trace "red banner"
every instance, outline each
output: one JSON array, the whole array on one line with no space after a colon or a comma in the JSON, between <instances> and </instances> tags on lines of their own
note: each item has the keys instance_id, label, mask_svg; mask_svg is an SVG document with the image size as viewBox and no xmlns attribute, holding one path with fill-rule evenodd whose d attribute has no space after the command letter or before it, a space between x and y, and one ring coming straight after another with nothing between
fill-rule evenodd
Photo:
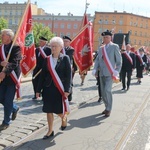
<instances>
[{"instance_id":1,"label":"red banner","mask_svg":"<svg viewBox=\"0 0 150 150\"><path fill-rule=\"evenodd\" d=\"M80 72L82 73L83 71L87 70L91 67L93 63L93 59L92 52L93 52L92 45L92 24L91 22L87 22L89 23L85 25L80 32L73 40L71 43L71 46L74 47L75 51L74 55L74 59L78 67Z\"/></svg>"},{"instance_id":2,"label":"red banner","mask_svg":"<svg viewBox=\"0 0 150 150\"><path fill-rule=\"evenodd\" d=\"M22 51L23 58L21 64L22 74L25 76L27 76L34 68L36 64L35 49L33 33L32 28L32 17L31 8L31 4L29 3L26 8L25 12L19 27L18 30L20 31L17 31L18 33L16 41L17 44L21 47Z\"/></svg>"}]
</instances>

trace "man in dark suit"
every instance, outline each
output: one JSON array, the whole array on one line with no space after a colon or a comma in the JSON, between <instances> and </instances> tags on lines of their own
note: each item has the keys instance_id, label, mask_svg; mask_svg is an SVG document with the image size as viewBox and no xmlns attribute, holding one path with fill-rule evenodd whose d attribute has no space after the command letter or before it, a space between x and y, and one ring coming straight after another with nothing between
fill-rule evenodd
<instances>
[{"instance_id":1,"label":"man in dark suit","mask_svg":"<svg viewBox=\"0 0 150 150\"><path fill-rule=\"evenodd\" d=\"M46 38L41 36L39 39L39 47L35 49L37 50L35 50L36 56L36 66L34 70L33 71L33 76L32 80L34 92L34 96L32 99L34 99L32 100L36 99L36 95L35 94L36 94L36 90L39 80L40 73L38 72L41 70L43 63L44 59L51 54L51 49L45 45L47 45L47 40Z\"/></svg>"},{"instance_id":2,"label":"man in dark suit","mask_svg":"<svg viewBox=\"0 0 150 150\"><path fill-rule=\"evenodd\" d=\"M69 56L72 70L72 81L74 76L76 69L77 71L77 67L75 63L73 58L74 52L74 48L70 46L70 42L72 41L71 38L70 38L67 36L63 36L64 46L65 54ZM68 95L68 100L71 101L72 99L72 87L71 90L69 97ZM72 85L73 87L73 82Z\"/></svg>"},{"instance_id":3,"label":"man in dark suit","mask_svg":"<svg viewBox=\"0 0 150 150\"><path fill-rule=\"evenodd\" d=\"M13 103L14 97L15 97L17 80L20 76L21 71L20 66L21 54L21 50L19 46L18 45L14 45L12 48L8 61L6 61L6 59L11 48L12 42L14 35L13 31L10 29L5 29L1 31L2 46L1 44L0 49L0 102L4 107L4 118L2 123L0 126L0 131L8 128L10 124L10 120L15 120L19 107ZM11 115L12 113L12 117Z\"/></svg>"},{"instance_id":4,"label":"man in dark suit","mask_svg":"<svg viewBox=\"0 0 150 150\"><path fill-rule=\"evenodd\" d=\"M127 78L127 90L129 90L131 79L132 72L135 68L136 62L136 58L135 54L130 51L131 47L130 43L129 45L128 43L126 46L126 51L121 53L122 57L122 67L121 71L122 81L122 91L125 91L126 87L126 76Z\"/></svg>"}]
</instances>

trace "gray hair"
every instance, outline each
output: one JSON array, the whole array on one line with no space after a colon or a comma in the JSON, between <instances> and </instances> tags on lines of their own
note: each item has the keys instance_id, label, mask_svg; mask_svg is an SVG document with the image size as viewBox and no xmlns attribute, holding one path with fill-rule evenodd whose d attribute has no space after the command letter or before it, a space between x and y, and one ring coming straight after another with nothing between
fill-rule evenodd
<instances>
[{"instance_id":1,"label":"gray hair","mask_svg":"<svg viewBox=\"0 0 150 150\"><path fill-rule=\"evenodd\" d=\"M50 43L50 47L52 43L57 43L62 47L64 47L64 43L61 37L53 37L50 41L49 45Z\"/></svg>"},{"instance_id":2,"label":"gray hair","mask_svg":"<svg viewBox=\"0 0 150 150\"><path fill-rule=\"evenodd\" d=\"M10 29L3 29L2 31L1 29L1 34L5 33L12 38L10 39L13 40L14 36L14 32Z\"/></svg>"}]
</instances>

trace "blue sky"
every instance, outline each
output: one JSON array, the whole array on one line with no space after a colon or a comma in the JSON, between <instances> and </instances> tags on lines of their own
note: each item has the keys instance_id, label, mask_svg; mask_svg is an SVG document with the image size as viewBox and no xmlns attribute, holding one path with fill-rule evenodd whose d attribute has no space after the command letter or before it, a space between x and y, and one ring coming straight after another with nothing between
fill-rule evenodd
<instances>
[{"instance_id":1,"label":"blue sky","mask_svg":"<svg viewBox=\"0 0 150 150\"><path fill-rule=\"evenodd\" d=\"M148 17L150 17L150 0L127 0L87 0L87 3L91 4L88 6L87 13L89 13L94 16L94 12L97 11L103 11L112 12L115 10L117 10L119 12L127 11L126 12L140 15ZM47 13L52 13L56 15L59 13L62 15L68 15L66 14L70 12L74 15L83 15L85 8L85 6L86 0L31 0L31 3L35 3L35 1L36 1L39 8L43 8ZM9 0L9 3L15 3L18 1L16 0ZM20 0L17 2L22 3L27 2L27 0ZM8 0L1 0L2 3Z\"/></svg>"}]
</instances>

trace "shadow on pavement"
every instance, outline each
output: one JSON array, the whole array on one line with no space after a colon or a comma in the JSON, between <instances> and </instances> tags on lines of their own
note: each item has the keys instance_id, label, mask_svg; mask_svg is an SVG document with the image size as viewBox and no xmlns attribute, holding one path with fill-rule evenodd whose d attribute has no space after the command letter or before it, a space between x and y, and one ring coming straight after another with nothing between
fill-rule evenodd
<instances>
[{"instance_id":1,"label":"shadow on pavement","mask_svg":"<svg viewBox=\"0 0 150 150\"><path fill-rule=\"evenodd\" d=\"M64 134L61 132L57 132L59 133L54 134L54 136L49 138L50 139L44 140L42 138L29 141L22 144L13 148L13 150L28 150L26 149L31 150L36 150L34 149L39 150L46 150L44 149L49 148L55 145L56 145L56 143L54 139L61 134Z\"/></svg>"},{"instance_id":2,"label":"shadow on pavement","mask_svg":"<svg viewBox=\"0 0 150 150\"><path fill-rule=\"evenodd\" d=\"M81 128L85 129L86 128L90 128L94 126L97 126L103 123L102 120L106 119L106 117L105 117L99 113L97 114L96 114L84 117L77 119L72 119L68 121L68 124L71 124L67 126L66 130L70 130L74 128Z\"/></svg>"},{"instance_id":3,"label":"shadow on pavement","mask_svg":"<svg viewBox=\"0 0 150 150\"><path fill-rule=\"evenodd\" d=\"M86 91L97 90L97 86L95 85L96 86L86 87L88 88L84 87L79 90L83 91Z\"/></svg>"}]
</instances>

